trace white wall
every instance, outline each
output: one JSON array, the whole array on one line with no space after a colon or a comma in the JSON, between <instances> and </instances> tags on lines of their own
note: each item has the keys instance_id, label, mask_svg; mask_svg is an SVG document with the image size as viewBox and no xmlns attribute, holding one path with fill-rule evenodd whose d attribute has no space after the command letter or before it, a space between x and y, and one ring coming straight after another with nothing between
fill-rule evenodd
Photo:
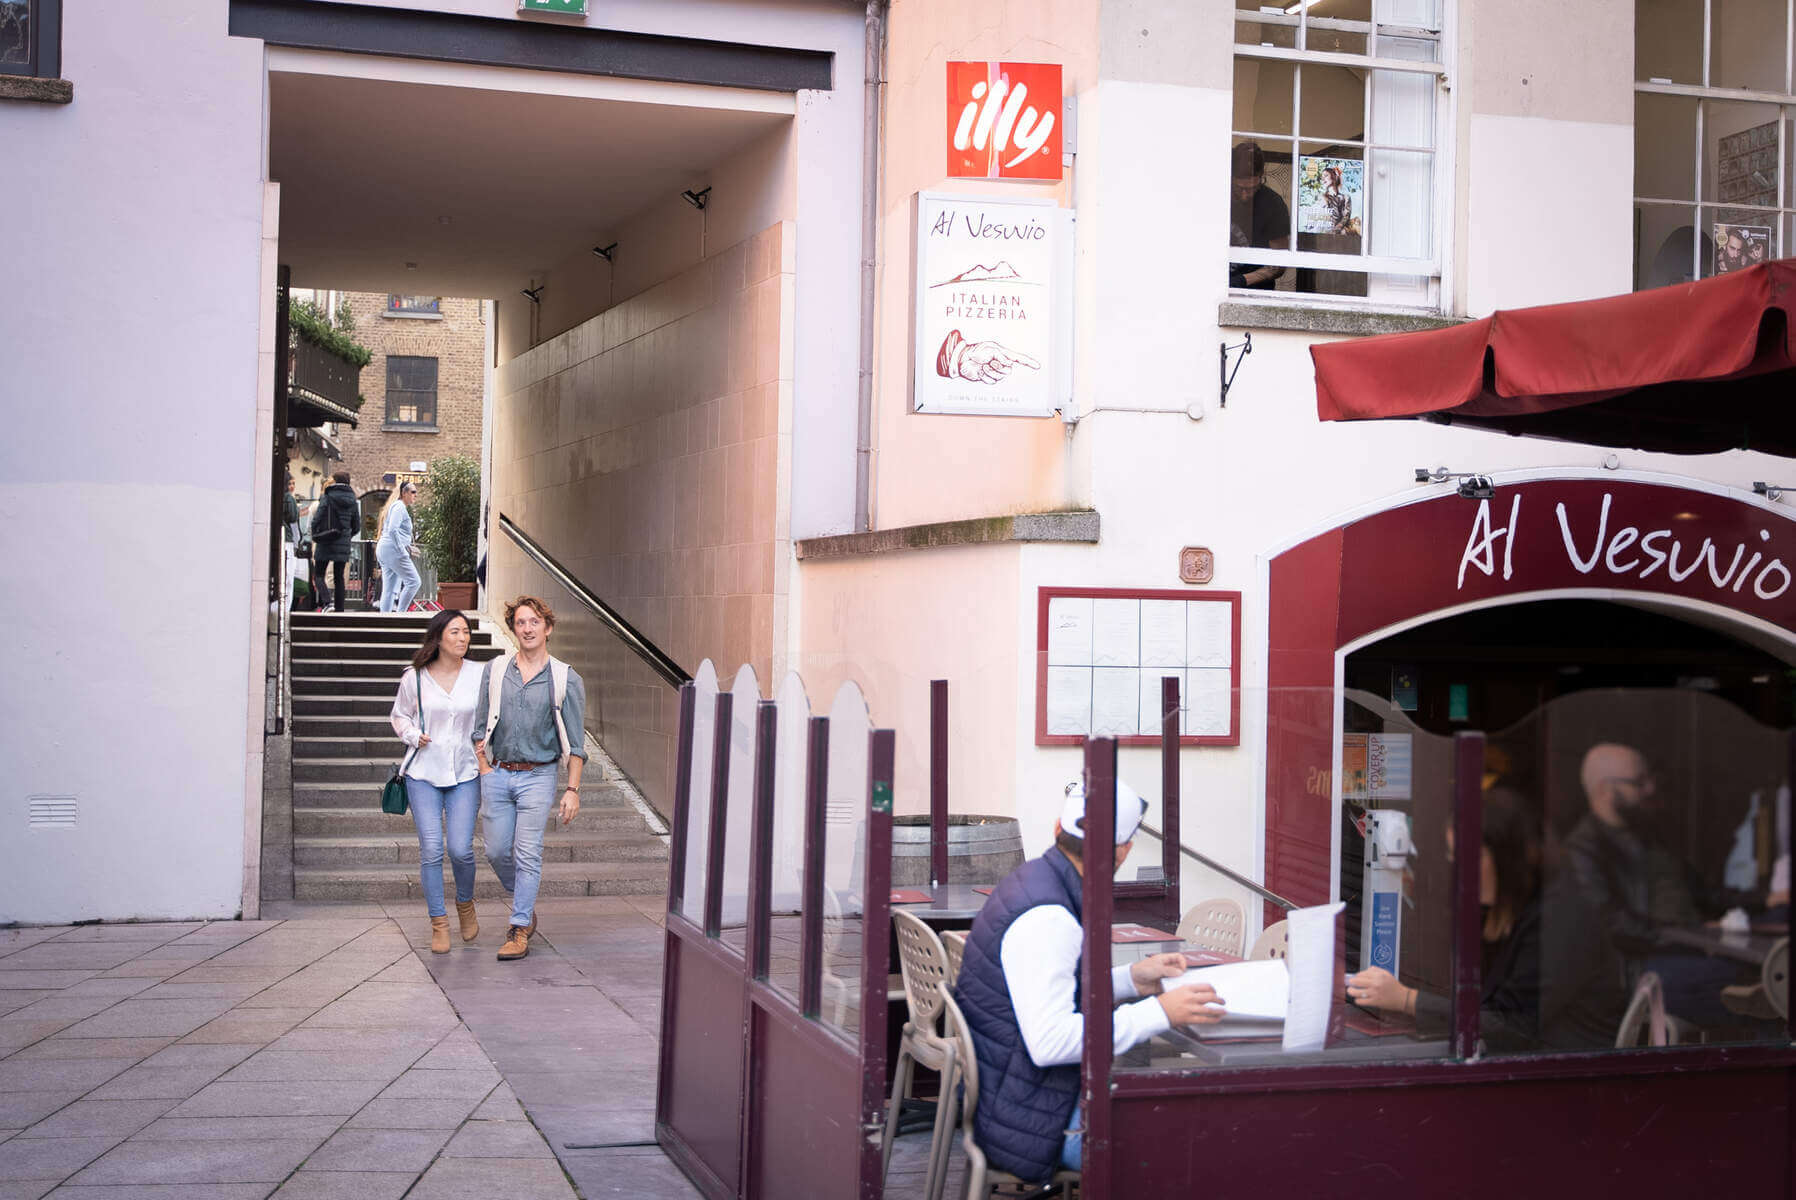
<instances>
[{"instance_id":1,"label":"white wall","mask_svg":"<svg viewBox=\"0 0 1796 1200\"><path fill-rule=\"evenodd\" d=\"M257 420L263 98L260 45L226 37L227 0L163 0L154 6L73 4L63 6L62 73L75 84L70 106L0 101L0 146L28 171L7 189L8 248L0 269L10 301L0 309L0 389L5 395L9 435L0 441L0 623L9 633L8 686L0 691L0 743L9 767L0 801L0 921L56 922L95 917L229 917L238 910L243 861L253 577L259 553L251 528L265 508L254 495ZM71 831L28 831L28 796L76 795L80 823Z\"/></svg>"}]
</instances>

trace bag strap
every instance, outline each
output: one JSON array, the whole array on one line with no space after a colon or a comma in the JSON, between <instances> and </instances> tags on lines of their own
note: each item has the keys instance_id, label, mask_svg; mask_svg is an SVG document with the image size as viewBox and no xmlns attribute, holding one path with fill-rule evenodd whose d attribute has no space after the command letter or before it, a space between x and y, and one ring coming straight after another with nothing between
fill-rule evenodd
<instances>
[{"instance_id":1,"label":"bag strap","mask_svg":"<svg viewBox=\"0 0 1796 1200\"><path fill-rule=\"evenodd\" d=\"M571 744L561 711L564 704L569 683L569 665L551 656L549 663L553 688L553 713L560 744L561 757L564 762L571 756Z\"/></svg>"},{"instance_id":2,"label":"bag strap","mask_svg":"<svg viewBox=\"0 0 1796 1200\"><path fill-rule=\"evenodd\" d=\"M505 673L509 668L514 656L508 652L490 661L488 681L488 715L483 741L490 748L490 741L499 719ZM488 755L489 762L493 761L490 751Z\"/></svg>"}]
</instances>

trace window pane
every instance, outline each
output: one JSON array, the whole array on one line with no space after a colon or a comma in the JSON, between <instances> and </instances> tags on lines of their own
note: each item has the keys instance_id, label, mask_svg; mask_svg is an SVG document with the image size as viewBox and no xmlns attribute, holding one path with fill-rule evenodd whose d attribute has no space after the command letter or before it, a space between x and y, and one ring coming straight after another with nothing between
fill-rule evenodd
<instances>
[{"instance_id":1,"label":"window pane","mask_svg":"<svg viewBox=\"0 0 1796 1200\"><path fill-rule=\"evenodd\" d=\"M26 66L30 65L30 24L29 5L27 0L0 0L0 64Z\"/></svg>"},{"instance_id":2,"label":"window pane","mask_svg":"<svg viewBox=\"0 0 1796 1200\"><path fill-rule=\"evenodd\" d=\"M1297 46L1297 18L1293 15L1288 17L1279 12L1267 13L1238 10L1235 37L1237 43L1249 45L1262 45L1290 49Z\"/></svg>"},{"instance_id":3,"label":"window pane","mask_svg":"<svg viewBox=\"0 0 1796 1200\"><path fill-rule=\"evenodd\" d=\"M1365 126L1365 74L1342 67L1314 65L1300 67L1301 111L1299 131L1304 138L1325 141L1363 141Z\"/></svg>"},{"instance_id":4,"label":"window pane","mask_svg":"<svg viewBox=\"0 0 1796 1200\"><path fill-rule=\"evenodd\" d=\"M1309 142L1299 144L1302 152L1297 165L1295 223L1298 250L1355 256L1363 254L1366 213L1366 181L1362 151ZM1297 271L1296 290L1338 296L1365 296L1367 284L1366 275L1357 271L1336 271L1305 268Z\"/></svg>"},{"instance_id":5,"label":"window pane","mask_svg":"<svg viewBox=\"0 0 1796 1200\"><path fill-rule=\"evenodd\" d=\"M1238 57L1234 61L1234 129L1241 132L1289 135L1293 130L1292 122L1296 68L1289 62Z\"/></svg>"},{"instance_id":6,"label":"window pane","mask_svg":"<svg viewBox=\"0 0 1796 1200\"><path fill-rule=\"evenodd\" d=\"M1785 88L1785 66L1788 32L1786 25L1787 0L1711 0L1710 86L1783 92Z\"/></svg>"},{"instance_id":7,"label":"window pane","mask_svg":"<svg viewBox=\"0 0 1796 1200\"><path fill-rule=\"evenodd\" d=\"M1373 217L1368 221L1369 253L1385 257L1433 258L1434 252L1433 230L1434 208L1433 175L1434 154L1373 149L1371 156L1372 185L1369 203Z\"/></svg>"},{"instance_id":8,"label":"window pane","mask_svg":"<svg viewBox=\"0 0 1796 1200\"><path fill-rule=\"evenodd\" d=\"M1437 81L1436 77L1401 71L1378 71L1373 73L1373 118L1372 140L1375 144L1411 148L1430 148L1435 145Z\"/></svg>"},{"instance_id":9,"label":"window pane","mask_svg":"<svg viewBox=\"0 0 1796 1200\"><path fill-rule=\"evenodd\" d=\"M1637 0L1635 8L1636 57L1636 78L1642 81L1657 79L1689 84L1702 84L1703 0Z\"/></svg>"},{"instance_id":10,"label":"window pane","mask_svg":"<svg viewBox=\"0 0 1796 1200\"><path fill-rule=\"evenodd\" d=\"M1773 250L1779 215L1774 211L1705 206L1701 211L1701 230L1708 242L1708 252L1702 265L1704 275L1722 274L1758 265L1776 257Z\"/></svg>"},{"instance_id":11,"label":"window pane","mask_svg":"<svg viewBox=\"0 0 1796 1200\"><path fill-rule=\"evenodd\" d=\"M1441 28L1441 10L1439 0L1378 0L1376 7L1376 17L1380 24L1435 30Z\"/></svg>"},{"instance_id":12,"label":"window pane","mask_svg":"<svg viewBox=\"0 0 1796 1200\"><path fill-rule=\"evenodd\" d=\"M1306 48L1313 51L1361 54L1367 53L1372 6L1371 0L1318 0L1307 13Z\"/></svg>"},{"instance_id":13,"label":"window pane","mask_svg":"<svg viewBox=\"0 0 1796 1200\"><path fill-rule=\"evenodd\" d=\"M1635 196L1640 197L1692 201L1696 200L1694 158L1696 141L1697 101L1689 97L1637 93L1635 99Z\"/></svg>"},{"instance_id":14,"label":"window pane","mask_svg":"<svg viewBox=\"0 0 1796 1200\"><path fill-rule=\"evenodd\" d=\"M1644 289L1685 282L1697 277L1698 254L1705 259L1713 252L1707 235L1696 241L1696 211L1694 206L1640 204L1636 208L1636 289Z\"/></svg>"},{"instance_id":15,"label":"window pane","mask_svg":"<svg viewBox=\"0 0 1796 1200\"><path fill-rule=\"evenodd\" d=\"M1702 200L1767 207L1777 204L1779 111L1775 106L1710 100L1704 102L1703 134L1705 146Z\"/></svg>"}]
</instances>

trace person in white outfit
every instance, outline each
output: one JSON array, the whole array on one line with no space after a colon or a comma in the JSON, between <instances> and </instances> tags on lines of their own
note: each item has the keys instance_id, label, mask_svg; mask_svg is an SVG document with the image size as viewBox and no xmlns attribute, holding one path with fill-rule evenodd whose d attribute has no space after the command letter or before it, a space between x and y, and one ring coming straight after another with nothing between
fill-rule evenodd
<instances>
[{"instance_id":1,"label":"person in white outfit","mask_svg":"<svg viewBox=\"0 0 1796 1200\"><path fill-rule=\"evenodd\" d=\"M414 532L409 506L416 499L417 487L409 481L402 485L383 513L376 555L382 571L383 584L379 611L402 613L408 611L420 585L420 577L411 555Z\"/></svg>"},{"instance_id":2,"label":"person in white outfit","mask_svg":"<svg viewBox=\"0 0 1796 1200\"><path fill-rule=\"evenodd\" d=\"M479 766L472 741L475 713L484 694L481 685L484 665L465 658L472 638L469 619L457 610L445 610L432 615L412 664L402 675L391 716L393 729L412 750L404 769L406 795L419 837L421 883L431 920L431 950L446 954L450 948L443 873L446 831L448 856L452 865L462 940L474 941L479 931L473 900L475 873L473 834L480 803Z\"/></svg>"}]
</instances>

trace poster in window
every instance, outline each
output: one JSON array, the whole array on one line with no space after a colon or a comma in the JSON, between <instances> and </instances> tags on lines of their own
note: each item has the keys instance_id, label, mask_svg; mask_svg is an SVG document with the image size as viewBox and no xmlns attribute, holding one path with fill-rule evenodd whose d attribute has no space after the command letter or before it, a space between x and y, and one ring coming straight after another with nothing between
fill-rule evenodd
<instances>
[{"instance_id":1,"label":"poster in window","mask_svg":"<svg viewBox=\"0 0 1796 1200\"><path fill-rule=\"evenodd\" d=\"M1361 234L1364 211L1364 164L1361 160L1319 156L1302 156L1299 161L1297 197L1298 203L1298 232L1302 234Z\"/></svg>"},{"instance_id":2,"label":"poster in window","mask_svg":"<svg viewBox=\"0 0 1796 1200\"><path fill-rule=\"evenodd\" d=\"M1715 260L1714 273L1718 275L1758 265L1770 259L1771 228L1767 226L1731 224L1716 222L1713 226L1713 236Z\"/></svg>"}]
</instances>

